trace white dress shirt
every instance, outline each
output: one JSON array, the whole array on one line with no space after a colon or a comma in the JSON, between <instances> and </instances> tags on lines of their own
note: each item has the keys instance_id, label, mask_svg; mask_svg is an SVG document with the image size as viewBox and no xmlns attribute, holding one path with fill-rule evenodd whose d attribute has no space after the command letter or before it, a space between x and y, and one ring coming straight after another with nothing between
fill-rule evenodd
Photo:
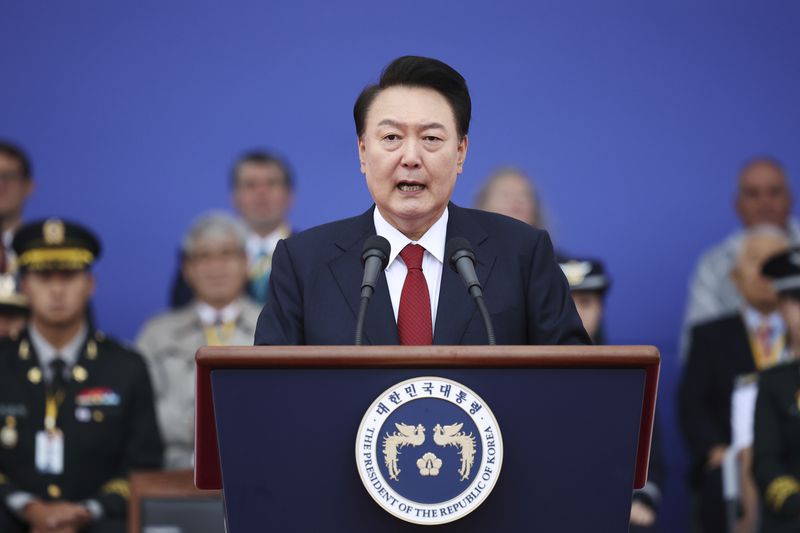
<instances>
[{"instance_id":1,"label":"white dress shirt","mask_svg":"<svg viewBox=\"0 0 800 533\"><path fill-rule=\"evenodd\" d=\"M241 306L239 300L236 300L221 309L218 309L204 302L196 301L196 309L201 322L205 326L214 326L227 323L236 322L241 314Z\"/></svg>"},{"instance_id":2,"label":"white dress shirt","mask_svg":"<svg viewBox=\"0 0 800 533\"><path fill-rule=\"evenodd\" d=\"M248 264L252 265L258 260L261 254L272 255L279 241L287 237L290 233L289 227L281 225L271 233L263 237L252 231L249 235L246 244L246 249L248 260Z\"/></svg>"},{"instance_id":3,"label":"white dress shirt","mask_svg":"<svg viewBox=\"0 0 800 533\"><path fill-rule=\"evenodd\" d=\"M447 207L441 216L418 241L413 241L407 237L385 220L376 205L374 212L374 223L377 235L384 237L389 241L391 248L388 265L385 272L394 315L397 321L401 295L407 272L407 267L399 254L409 243L418 244L425 249L422 264L422 269L428 287L431 307L432 328L435 328L444 257L447 225L449 214Z\"/></svg>"},{"instance_id":4,"label":"white dress shirt","mask_svg":"<svg viewBox=\"0 0 800 533\"><path fill-rule=\"evenodd\" d=\"M69 373L81 355L80 351L88 333L88 327L85 323L75 336L64 346L60 350L53 347L38 331L32 324L29 329L30 339L39 360L40 365L45 381L50 382L52 379L52 372L50 364L58 355L65 362L65 378Z\"/></svg>"}]
</instances>

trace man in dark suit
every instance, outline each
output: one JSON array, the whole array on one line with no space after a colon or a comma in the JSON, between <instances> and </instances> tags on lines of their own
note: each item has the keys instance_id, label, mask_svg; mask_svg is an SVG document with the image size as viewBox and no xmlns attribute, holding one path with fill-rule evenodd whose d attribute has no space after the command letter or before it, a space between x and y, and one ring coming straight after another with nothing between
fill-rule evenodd
<instances>
[{"instance_id":1,"label":"man in dark suit","mask_svg":"<svg viewBox=\"0 0 800 533\"><path fill-rule=\"evenodd\" d=\"M761 273L762 266L769 257L788 247L788 239L780 229L770 226L748 230L743 240L737 263L732 274L734 282L745 298L746 307L741 311L695 327L692 332L689 356L679 389L679 412L681 425L692 459L691 484L696 494L696 519L704 533L727 532L728 528L722 492L721 464L731 442L731 400L737 379L773 365L782 357L785 345L785 326L777 310L777 297L771 284Z\"/></svg>"},{"instance_id":2,"label":"man in dark suit","mask_svg":"<svg viewBox=\"0 0 800 533\"><path fill-rule=\"evenodd\" d=\"M557 344L590 342L570 297L568 284L558 266L547 233L507 217L458 207L449 201L466 157L471 104L465 80L458 72L438 60L408 56L393 61L384 71L378 84L365 88L355 103L354 111L361 168L375 205L360 216L316 227L279 243L275 253L267 301L260 317L255 337L256 344L352 344L362 279L361 254L365 239L376 234L386 238L392 246L387 268L379 278L365 322L365 344L486 344L486 333L480 317L458 274L449 268L444 243L454 237L466 237L475 251L477 272L494 325L498 344Z\"/></svg>"},{"instance_id":3,"label":"man in dark suit","mask_svg":"<svg viewBox=\"0 0 800 533\"><path fill-rule=\"evenodd\" d=\"M53 219L23 226L14 238L14 248L19 258L23 290L30 303L30 326L17 338L0 341L0 530L4 533L26 532L91 533L124 532L129 493L128 474L133 469L159 468L163 456L147 368L141 356L92 329L86 317L86 307L94 289L94 279L88 269L100 253L99 243L89 231L75 224Z\"/></svg>"}]
</instances>

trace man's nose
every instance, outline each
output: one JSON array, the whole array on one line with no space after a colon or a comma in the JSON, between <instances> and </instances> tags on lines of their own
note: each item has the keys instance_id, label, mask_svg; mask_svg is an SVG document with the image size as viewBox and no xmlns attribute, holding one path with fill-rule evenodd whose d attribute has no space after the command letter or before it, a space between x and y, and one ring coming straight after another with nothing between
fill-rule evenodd
<instances>
[{"instance_id":1,"label":"man's nose","mask_svg":"<svg viewBox=\"0 0 800 533\"><path fill-rule=\"evenodd\" d=\"M421 164L420 149L418 142L412 139L409 139L404 143L401 164L404 168L415 169L420 168Z\"/></svg>"}]
</instances>

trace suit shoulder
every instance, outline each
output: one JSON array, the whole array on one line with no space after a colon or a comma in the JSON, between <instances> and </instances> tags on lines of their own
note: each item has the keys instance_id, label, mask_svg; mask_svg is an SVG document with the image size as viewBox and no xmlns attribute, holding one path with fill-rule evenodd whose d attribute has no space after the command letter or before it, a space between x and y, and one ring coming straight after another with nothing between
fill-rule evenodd
<instances>
[{"instance_id":1,"label":"suit shoulder","mask_svg":"<svg viewBox=\"0 0 800 533\"><path fill-rule=\"evenodd\" d=\"M761 372L759 376L759 387L769 388L775 386L779 386L787 382L794 383L800 373L800 361L792 361L778 364Z\"/></svg>"},{"instance_id":2,"label":"suit shoulder","mask_svg":"<svg viewBox=\"0 0 800 533\"><path fill-rule=\"evenodd\" d=\"M317 247L323 244L330 243L344 236L364 222L365 213L360 215L330 222L313 227L292 235L285 240L287 246L294 249L301 248L310 248Z\"/></svg>"},{"instance_id":3,"label":"suit shoulder","mask_svg":"<svg viewBox=\"0 0 800 533\"><path fill-rule=\"evenodd\" d=\"M742 317L737 313L733 313L702 322L692 328L694 336L710 336L718 334L725 334L733 330L743 328Z\"/></svg>"},{"instance_id":4,"label":"suit shoulder","mask_svg":"<svg viewBox=\"0 0 800 533\"><path fill-rule=\"evenodd\" d=\"M138 351L124 344L113 338L106 337L103 335L99 336L95 335L95 341L97 344L101 357L113 358L114 364L119 366L120 369L133 370L146 367L145 361Z\"/></svg>"},{"instance_id":5,"label":"suit shoulder","mask_svg":"<svg viewBox=\"0 0 800 533\"><path fill-rule=\"evenodd\" d=\"M191 303L187 305L173 310L162 312L148 319L142 327L137 338L138 340L146 336L156 334L164 334L173 330L178 326L183 325L194 319L195 315L194 311L191 307Z\"/></svg>"}]
</instances>

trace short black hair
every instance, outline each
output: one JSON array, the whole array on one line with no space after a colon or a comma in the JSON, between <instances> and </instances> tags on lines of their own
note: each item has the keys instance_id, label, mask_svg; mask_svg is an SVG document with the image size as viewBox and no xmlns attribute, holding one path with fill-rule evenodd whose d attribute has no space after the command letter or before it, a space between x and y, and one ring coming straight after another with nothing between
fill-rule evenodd
<instances>
[{"instance_id":1,"label":"short black hair","mask_svg":"<svg viewBox=\"0 0 800 533\"><path fill-rule=\"evenodd\" d=\"M294 178L291 170L287 162L281 157L273 153L261 150L254 150L242 154L234 163L231 169L230 176L230 182L231 188L235 189L238 184L238 176L242 166L249 163L260 164L265 165L272 164L278 167L283 174L285 187L290 191L294 189Z\"/></svg>"},{"instance_id":2,"label":"short black hair","mask_svg":"<svg viewBox=\"0 0 800 533\"><path fill-rule=\"evenodd\" d=\"M30 180L32 175L32 166L29 157L22 148L12 142L0 139L0 154L3 154L17 161L20 167L21 172L24 179Z\"/></svg>"},{"instance_id":3,"label":"short black hair","mask_svg":"<svg viewBox=\"0 0 800 533\"><path fill-rule=\"evenodd\" d=\"M376 96L383 90L395 86L406 86L432 89L442 95L448 102L454 114L459 140L467 135L471 116L471 100L465 79L454 69L443 62L436 59L416 56L403 56L394 60L383 70L378 84L365 87L357 98L353 110L357 134L359 138L363 135L367 113Z\"/></svg>"}]
</instances>

